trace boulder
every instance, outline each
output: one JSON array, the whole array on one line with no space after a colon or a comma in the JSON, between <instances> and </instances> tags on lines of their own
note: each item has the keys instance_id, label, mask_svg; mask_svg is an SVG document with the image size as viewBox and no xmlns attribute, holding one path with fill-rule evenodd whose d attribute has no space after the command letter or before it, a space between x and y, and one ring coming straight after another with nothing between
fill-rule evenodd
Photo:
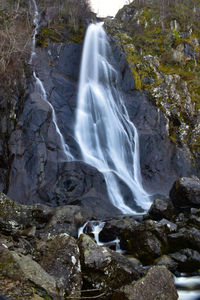
<instances>
[{"instance_id":1,"label":"boulder","mask_svg":"<svg viewBox=\"0 0 200 300\"><path fill-rule=\"evenodd\" d=\"M91 217L87 212L86 210L77 205L65 205L67 206L63 206L57 207L52 209L52 216L44 228L41 232L46 234L49 235L57 235L62 233L66 233L73 237L77 238L78 234L78 230L87 220L91 218Z\"/></svg>"},{"instance_id":2,"label":"boulder","mask_svg":"<svg viewBox=\"0 0 200 300\"><path fill-rule=\"evenodd\" d=\"M180 250L188 247L194 250L200 251L200 230L194 227L190 227L192 228L181 228L177 233L171 234L168 235L169 247L169 248L171 252Z\"/></svg>"},{"instance_id":3,"label":"boulder","mask_svg":"<svg viewBox=\"0 0 200 300\"><path fill-rule=\"evenodd\" d=\"M173 275L168 271L166 267L162 266L154 266L147 272L146 276L136 282L134 282L129 285L124 286L114 293L111 299L114 300L122 300L120 299L127 300L153 300L157 299L162 300L178 300L178 295L174 283Z\"/></svg>"},{"instance_id":4,"label":"boulder","mask_svg":"<svg viewBox=\"0 0 200 300\"><path fill-rule=\"evenodd\" d=\"M100 233L100 241L107 242L119 238L120 242L120 248L126 251L126 253L132 255L140 260L145 264L151 264L157 257L161 256L162 252L167 246L167 235L169 232L167 225L155 221L149 220L145 220L143 223L139 217L140 216L132 217L126 217L116 218L111 220L105 221L105 225Z\"/></svg>"},{"instance_id":5,"label":"boulder","mask_svg":"<svg viewBox=\"0 0 200 300\"><path fill-rule=\"evenodd\" d=\"M199 208L200 206L200 180L196 177L190 177L192 178L186 177L185 177L177 179L170 190L170 197L173 203L176 208L181 209L195 207Z\"/></svg>"},{"instance_id":6,"label":"boulder","mask_svg":"<svg viewBox=\"0 0 200 300\"><path fill-rule=\"evenodd\" d=\"M124 230L122 234L124 241L126 240L126 249L128 253L133 255L140 260L143 264L147 265L152 264L154 260L160 256L167 246L167 233L166 226L159 223L159 222L148 220L138 224L133 230Z\"/></svg>"},{"instance_id":7,"label":"boulder","mask_svg":"<svg viewBox=\"0 0 200 300\"><path fill-rule=\"evenodd\" d=\"M84 289L94 289L98 290L98 294L103 293L101 300L102 299L109 299L114 290L139 278L139 273L134 268L132 263L122 255L111 250L105 247L102 247L96 244L89 236L82 234L78 240L78 244L80 249L81 261L81 268L83 276L83 285Z\"/></svg>"},{"instance_id":8,"label":"boulder","mask_svg":"<svg viewBox=\"0 0 200 300\"><path fill-rule=\"evenodd\" d=\"M174 208L174 207L171 201L159 199L156 199L151 206L149 211L148 213L151 219L159 221L160 220L164 218L170 220L172 219L175 213Z\"/></svg>"},{"instance_id":9,"label":"boulder","mask_svg":"<svg viewBox=\"0 0 200 300\"><path fill-rule=\"evenodd\" d=\"M163 266L165 266L168 270L172 272L176 271L178 264L178 263L174 261L171 257L167 255L164 255L160 257L154 261L154 265Z\"/></svg>"},{"instance_id":10,"label":"boulder","mask_svg":"<svg viewBox=\"0 0 200 300\"><path fill-rule=\"evenodd\" d=\"M108 242L117 238L117 237L120 238L120 244L122 248L122 249L126 249L126 239L129 232L133 232L136 227L139 225L138 221L134 219L136 218L133 216L122 216L120 217L115 217L111 219L107 220L105 220L105 223L102 230L99 235L100 241L104 242Z\"/></svg>"},{"instance_id":11,"label":"boulder","mask_svg":"<svg viewBox=\"0 0 200 300\"><path fill-rule=\"evenodd\" d=\"M50 275L35 261L31 257L16 253L15 251L8 251L6 248L5 250L1 250L0 255L0 272L2 275L12 279L17 280L24 282L30 281L36 286L40 289L46 291L47 295L51 296L55 299L63 299L58 291L56 282L54 278Z\"/></svg>"},{"instance_id":12,"label":"boulder","mask_svg":"<svg viewBox=\"0 0 200 300\"><path fill-rule=\"evenodd\" d=\"M65 234L61 234L50 238L49 240L45 242L41 241L38 245L37 251L40 253L38 261L42 267L56 282L56 284L63 296L74 297L80 297L81 293L81 288L82 284L80 264L79 249L76 243L75 239Z\"/></svg>"},{"instance_id":13,"label":"boulder","mask_svg":"<svg viewBox=\"0 0 200 300\"><path fill-rule=\"evenodd\" d=\"M182 249L181 251L170 254L170 256L178 265L178 271L188 273L198 271L200 267L200 253L197 251L190 249L186 248L188 249Z\"/></svg>"}]
</instances>

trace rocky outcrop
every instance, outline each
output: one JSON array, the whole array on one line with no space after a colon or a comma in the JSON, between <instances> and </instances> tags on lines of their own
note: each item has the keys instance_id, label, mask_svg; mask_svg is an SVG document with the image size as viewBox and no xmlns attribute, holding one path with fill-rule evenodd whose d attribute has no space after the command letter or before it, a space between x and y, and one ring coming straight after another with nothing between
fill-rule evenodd
<instances>
[{"instance_id":1,"label":"rocky outcrop","mask_svg":"<svg viewBox=\"0 0 200 300\"><path fill-rule=\"evenodd\" d=\"M0 198L0 275L4 280L5 284L11 283L11 287L5 295L13 295L13 289L16 285L16 281L20 282L18 293L23 296L23 289L27 290L29 295L26 299L33 299L39 295L42 299L47 295L57 299L63 299L81 297L99 297L103 299L142 299L148 299L152 300L158 297L165 299L176 299L177 295L170 272L175 274L197 272L200 267L200 211L192 201L187 209L174 207L170 198L164 205L164 200L155 200L148 214L135 216L121 216L103 220L102 229L99 235L100 245L96 244L91 233L91 226L98 225L99 221L85 222L92 217L78 206L66 206L54 208L40 204L28 206L14 202L1 193ZM192 179L196 183L197 178L184 178L184 182L190 182L190 189L185 195L186 199L192 196L196 190L196 184L191 185ZM81 225L83 233L78 239L78 231ZM120 245L121 254L110 249L119 250ZM160 209L162 219L158 217ZM37 287L34 293L31 287ZM0 292L2 287L0 282Z\"/></svg>"},{"instance_id":2,"label":"rocky outcrop","mask_svg":"<svg viewBox=\"0 0 200 300\"><path fill-rule=\"evenodd\" d=\"M140 278L146 274L146 270L141 263L133 258L128 258L121 254L111 250L105 246L97 245L92 238L87 235L83 234L76 240L78 231L77 225L82 223L84 213L79 207L66 206L61 208L53 208L40 205L27 206L16 203L12 201L3 194L1 194L1 222L0 231L1 235L0 240L0 274L2 281L0 283L0 291L11 299L15 299L18 297L25 299L44 299L48 297L55 299L66 299L70 298L75 299L81 297L98 297L101 299L112 299L116 295L127 292L132 287L136 288L140 281ZM121 229L125 230L126 226L135 226L137 222L130 218L123 223L123 218L118 222L115 223L121 224ZM155 288L151 300L158 293L163 284L162 280L157 279L159 283ZM168 285L172 291L174 288L174 283L168 280ZM159 269L154 271L154 276L161 277ZM195 260L196 251L192 252ZM72 237L68 233L73 234L76 238ZM74 217L69 213L75 213ZM74 233L76 227L77 233ZM4 285L8 287L5 290ZM169 276L166 272L165 276Z\"/></svg>"}]
</instances>

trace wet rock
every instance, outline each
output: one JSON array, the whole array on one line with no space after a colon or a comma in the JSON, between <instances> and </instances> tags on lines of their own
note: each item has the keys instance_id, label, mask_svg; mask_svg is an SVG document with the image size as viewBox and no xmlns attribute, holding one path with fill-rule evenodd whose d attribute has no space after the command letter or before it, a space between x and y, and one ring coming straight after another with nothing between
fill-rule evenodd
<instances>
[{"instance_id":1,"label":"wet rock","mask_svg":"<svg viewBox=\"0 0 200 300\"><path fill-rule=\"evenodd\" d=\"M187 178L189 177L184 177L179 179L174 183L174 184L170 192L170 197L175 207L181 209L185 208L196 207L198 208L200 205L200 180L196 177Z\"/></svg>"},{"instance_id":2,"label":"wet rock","mask_svg":"<svg viewBox=\"0 0 200 300\"><path fill-rule=\"evenodd\" d=\"M188 249L182 249L181 251L174 253L170 254L170 257L177 262L178 266L178 271L188 273L198 271L200 267L200 253L197 251L190 249L186 248Z\"/></svg>"},{"instance_id":3,"label":"wet rock","mask_svg":"<svg viewBox=\"0 0 200 300\"><path fill-rule=\"evenodd\" d=\"M159 199L155 199L148 213L150 217L151 218L155 220L160 220L164 218L170 220L173 218L175 211L174 212L174 207L172 203L172 202L165 200Z\"/></svg>"},{"instance_id":4,"label":"wet rock","mask_svg":"<svg viewBox=\"0 0 200 300\"><path fill-rule=\"evenodd\" d=\"M30 281L34 284L41 289L46 291L50 296L54 297L54 299L62 299L59 294L57 289L56 282L53 277L48 274L38 263L31 259L31 257L22 255L17 253L13 251L6 250L0 252L0 270L3 275L9 278L23 282Z\"/></svg>"},{"instance_id":5,"label":"wet rock","mask_svg":"<svg viewBox=\"0 0 200 300\"><path fill-rule=\"evenodd\" d=\"M83 276L84 286L85 289L99 289L99 293L104 291L105 295L101 299L109 299L111 293L117 288L123 285L131 282L139 278L139 273L134 269L132 264L122 255L104 247L97 245L89 236L85 235L81 235L78 241L79 246L81 255L81 267Z\"/></svg>"},{"instance_id":6,"label":"wet rock","mask_svg":"<svg viewBox=\"0 0 200 300\"><path fill-rule=\"evenodd\" d=\"M156 267L152 267L147 273L145 277L129 285L123 286L122 288L115 292L111 299L114 300L119 300L123 299L130 300L152 300L156 299L163 300L176 300L178 297L175 286L174 287L174 282L172 274L168 271L166 267L162 266L158 266Z\"/></svg>"},{"instance_id":7,"label":"wet rock","mask_svg":"<svg viewBox=\"0 0 200 300\"><path fill-rule=\"evenodd\" d=\"M53 277L56 282L56 284L63 296L74 297L80 297L80 293L82 284L81 274L79 253L79 249L76 243L75 239L65 234L60 234L62 235L51 237L47 242L40 242L37 247L37 251L39 252L39 263L48 274Z\"/></svg>"},{"instance_id":8,"label":"wet rock","mask_svg":"<svg viewBox=\"0 0 200 300\"><path fill-rule=\"evenodd\" d=\"M174 261L171 257L167 255L164 255L160 257L154 261L154 264L160 266L165 266L168 270L172 272L176 271L178 264L178 263Z\"/></svg>"}]
</instances>

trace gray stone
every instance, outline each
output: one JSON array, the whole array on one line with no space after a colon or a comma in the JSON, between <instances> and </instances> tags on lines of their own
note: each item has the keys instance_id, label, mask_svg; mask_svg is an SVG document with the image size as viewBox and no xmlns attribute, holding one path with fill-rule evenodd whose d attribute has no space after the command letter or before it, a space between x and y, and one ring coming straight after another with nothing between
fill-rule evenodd
<instances>
[{"instance_id":1,"label":"gray stone","mask_svg":"<svg viewBox=\"0 0 200 300\"><path fill-rule=\"evenodd\" d=\"M174 253L170 254L170 257L177 262L178 266L178 271L188 273L198 271L200 267L200 254L198 251L190 249L186 248L188 249L182 249L181 251Z\"/></svg>"},{"instance_id":2,"label":"gray stone","mask_svg":"<svg viewBox=\"0 0 200 300\"><path fill-rule=\"evenodd\" d=\"M178 295L176 289L174 285L173 275L168 271L166 267L162 266L157 266L151 268L147 273L145 277L129 285L123 286L120 290L113 294L111 300L119 300L123 299L130 300L153 300L157 299L162 300L178 300Z\"/></svg>"},{"instance_id":3,"label":"gray stone","mask_svg":"<svg viewBox=\"0 0 200 300\"><path fill-rule=\"evenodd\" d=\"M58 288L63 295L76 298L81 296L81 290L82 284L80 264L79 250L75 239L65 234L61 234L56 236L51 237L45 242L38 243L37 250L39 253L39 263L43 268L56 282Z\"/></svg>"},{"instance_id":4,"label":"gray stone","mask_svg":"<svg viewBox=\"0 0 200 300\"><path fill-rule=\"evenodd\" d=\"M60 295L58 291L57 286L55 279L44 270L38 263L31 259L31 257L22 255L12 251L5 250L0 252L0 268L3 275L15 280L24 281L30 281L40 288L45 290L48 294L56 299L63 299L61 295Z\"/></svg>"},{"instance_id":5,"label":"gray stone","mask_svg":"<svg viewBox=\"0 0 200 300\"><path fill-rule=\"evenodd\" d=\"M169 220L173 217L174 213L174 208L172 202L168 201L169 200L155 199L148 213L152 219L156 220L160 220L164 218Z\"/></svg>"},{"instance_id":6,"label":"gray stone","mask_svg":"<svg viewBox=\"0 0 200 300\"><path fill-rule=\"evenodd\" d=\"M99 289L99 293L104 291L106 299L108 299L115 289L125 284L130 283L134 280L136 280L139 278L139 274L134 267L132 263L122 255L111 250L105 247L102 247L96 244L89 236L85 235L81 235L78 241L79 246L81 255L81 266L83 277L83 282L86 289Z\"/></svg>"}]
</instances>

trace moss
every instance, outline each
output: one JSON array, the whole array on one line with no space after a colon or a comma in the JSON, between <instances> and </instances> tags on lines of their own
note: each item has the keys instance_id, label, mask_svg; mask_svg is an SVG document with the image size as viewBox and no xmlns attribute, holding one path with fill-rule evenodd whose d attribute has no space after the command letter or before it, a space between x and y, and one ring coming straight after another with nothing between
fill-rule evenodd
<instances>
[{"instance_id":1,"label":"moss","mask_svg":"<svg viewBox=\"0 0 200 300\"><path fill-rule=\"evenodd\" d=\"M43 47L47 47L49 42L52 43L58 42L62 42L63 40L62 36L60 34L55 28L51 28L46 26L47 27L42 27L37 36L37 45Z\"/></svg>"},{"instance_id":2,"label":"moss","mask_svg":"<svg viewBox=\"0 0 200 300\"><path fill-rule=\"evenodd\" d=\"M73 36L71 37L70 41L77 43L81 43L82 42L84 38L84 34L85 32L83 27L81 27L78 32L74 32Z\"/></svg>"}]
</instances>

